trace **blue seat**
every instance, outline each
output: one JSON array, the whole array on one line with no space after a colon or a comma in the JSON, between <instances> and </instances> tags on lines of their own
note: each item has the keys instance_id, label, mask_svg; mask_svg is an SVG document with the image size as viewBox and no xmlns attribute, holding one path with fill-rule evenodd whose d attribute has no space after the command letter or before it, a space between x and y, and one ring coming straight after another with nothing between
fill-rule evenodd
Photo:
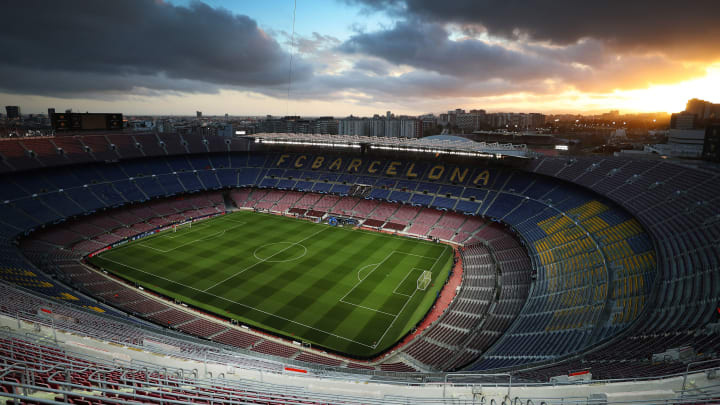
<instances>
[{"instance_id":1,"label":"blue seat","mask_svg":"<svg viewBox=\"0 0 720 405\"><path fill-rule=\"evenodd\" d=\"M350 186L346 185L338 184L334 184L331 190L331 191L338 194L343 195L347 195L348 191L349 193Z\"/></svg>"},{"instance_id":2,"label":"blue seat","mask_svg":"<svg viewBox=\"0 0 720 405\"><path fill-rule=\"evenodd\" d=\"M277 184L279 180L277 179L268 178L264 178L260 183L259 186L261 187L272 188L276 187Z\"/></svg>"},{"instance_id":3,"label":"blue seat","mask_svg":"<svg viewBox=\"0 0 720 405\"><path fill-rule=\"evenodd\" d=\"M390 193L390 190L384 189L373 188L370 194L370 198L377 199L387 199Z\"/></svg>"},{"instance_id":4,"label":"blue seat","mask_svg":"<svg viewBox=\"0 0 720 405\"><path fill-rule=\"evenodd\" d=\"M323 192L325 193L330 192L331 188L332 188L333 184L321 182L317 182L316 184L315 182L312 188L312 191L319 192ZM349 186L344 186L347 187Z\"/></svg>"},{"instance_id":5,"label":"blue seat","mask_svg":"<svg viewBox=\"0 0 720 405\"><path fill-rule=\"evenodd\" d=\"M412 197L410 201L413 205L418 205L429 206L433 199L433 196L429 195L421 194L417 193L412 195Z\"/></svg>"},{"instance_id":6,"label":"blue seat","mask_svg":"<svg viewBox=\"0 0 720 405\"><path fill-rule=\"evenodd\" d=\"M171 174L163 174L157 176L157 180L161 187L165 190L166 194L170 195L184 192L186 191L182 185L177 179L177 175Z\"/></svg>"},{"instance_id":7,"label":"blue seat","mask_svg":"<svg viewBox=\"0 0 720 405\"><path fill-rule=\"evenodd\" d=\"M217 169L216 174L220 183L221 187L238 187L238 174L236 169Z\"/></svg>"},{"instance_id":8,"label":"blue seat","mask_svg":"<svg viewBox=\"0 0 720 405\"><path fill-rule=\"evenodd\" d=\"M393 191L389 194L391 195L387 198L391 201L404 202L409 202L411 194L409 192L397 191Z\"/></svg>"},{"instance_id":9,"label":"blue seat","mask_svg":"<svg viewBox=\"0 0 720 405\"><path fill-rule=\"evenodd\" d=\"M204 186L205 189L217 189L221 187L221 185L216 176L215 171L209 170L204 171L198 171L197 173L200 180Z\"/></svg>"},{"instance_id":10,"label":"blue seat","mask_svg":"<svg viewBox=\"0 0 720 405\"><path fill-rule=\"evenodd\" d=\"M311 191L313 186L315 183L307 181L297 181L294 188L300 191Z\"/></svg>"},{"instance_id":11,"label":"blue seat","mask_svg":"<svg viewBox=\"0 0 720 405\"><path fill-rule=\"evenodd\" d=\"M136 184L148 197L152 198L166 195L165 194L165 191L158 183L155 178L149 177L145 177L141 178L136 178L135 180Z\"/></svg>"},{"instance_id":12,"label":"blue seat","mask_svg":"<svg viewBox=\"0 0 720 405\"><path fill-rule=\"evenodd\" d=\"M443 197L435 197L431 205L433 207L450 210L453 209L457 200L455 199Z\"/></svg>"},{"instance_id":13,"label":"blue seat","mask_svg":"<svg viewBox=\"0 0 720 405\"><path fill-rule=\"evenodd\" d=\"M437 193L439 195L445 195L449 194L453 197L458 197L462 195L463 191L463 187L459 186L443 185L441 185Z\"/></svg>"},{"instance_id":14,"label":"blue seat","mask_svg":"<svg viewBox=\"0 0 720 405\"><path fill-rule=\"evenodd\" d=\"M40 198L46 206L51 207L58 212L64 217L71 217L85 213L82 207L72 201L65 192L56 192L42 195Z\"/></svg>"},{"instance_id":15,"label":"blue seat","mask_svg":"<svg viewBox=\"0 0 720 405\"><path fill-rule=\"evenodd\" d=\"M251 186L255 185L259 175L260 175L261 169L257 168L244 168L240 170L238 178L238 186Z\"/></svg>"},{"instance_id":16,"label":"blue seat","mask_svg":"<svg viewBox=\"0 0 720 405\"><path fill-rule=\"evenodd\" d=\"M122 195L118 193L111 183L102 183L94 185L88 187L87 190L91 191L100 201L100 207L107 207L119 205L126 203L127 201ZM73 198L74 202L80 203L77 198ZM82 198L83 192L80 193L80 198ZM92 199L89 194L87 198Z\"/></svg>"},{"instance_id":17,"label":"blue seat","mask_svg":"<svg viewBox=\"0 0 720 405\"><path fill-rule=\"evenodd\" d=\"M293 180L282 179L280 180L279 180L276 187L280 189L282 189L289 190L294 188L297 181Z\"/></svg>"},{"instance_id":18,"label":"blue seat","mask_svg":"<svg viewBox=\"0 0 720 405\"><path fill-rule=\"evenodd\" d=\"M479 203L468 201L460 200L457 204L455 210L462 213L469 214L475 214L480 205Z\"/></svg>"}]
</instances>

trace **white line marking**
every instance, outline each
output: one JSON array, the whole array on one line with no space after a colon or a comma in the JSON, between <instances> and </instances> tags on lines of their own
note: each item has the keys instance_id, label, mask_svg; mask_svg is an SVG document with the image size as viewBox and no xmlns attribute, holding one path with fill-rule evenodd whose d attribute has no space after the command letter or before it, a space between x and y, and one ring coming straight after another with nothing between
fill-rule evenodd
<instances>
[{"instance_id":1,"label":"white line marking","mask_svg":"<svg viewBox=\"0 0 720 405\"><path fill-rule=\"evenodd\" d=\"M201 290L173 280L151 273L145 271L130 265L107 258L105 254L97 257L120 265L164 280L174 284L180 285L193 290L204 293L222 300L239 305L258 312L302 326L336 337L343 340L358 344L362 346L374 349L379 345L387 333L392 327L396 320L402 313L407 305L413 298L417 289L411 294L399 312L394 315L366 307L364 308L370 310L377 312L386 314L390 316L394 316L393 320L379 340L374 345L370 345L363 343L311 326L283 317L279 315L262 310L240 302L234 301L227 298L210 293L205 290ZM339 301L359 307L363 307L343 300L345 297L360 284L361 280ZM434 268L438 261L444 254L447 249L448 245L445 245L445 247L439 256L436 258L431 270ZM395 252L408 254L415 256L420 256L405 252L393 251L380 262L374 270ZM438 243L428 242L412 238L415 242L428 245L438 246ZM272 215L276 219L286 219L289 221L297 221L297 219L281 216ZM376 236L395 238L402 236L387 235L380 233L372 233ZM355 230L347 228L333 228L349 231L355 231ZM320 232L329 227L323 227ZM224 217L216 218L229 220ZM419 257L432 258L426 256ZM205 225L205 222L200 225ZM117 249L112 252L117 252ZM364 277L367 278L370 274ZM130 245L125 245L125 247Z\"/></svg>"},{"instance_id":2,"label":"white line marking","mask_svg":"<svg viewBox=\"0 0 720 405\"><path fill-rule=\"evenodd\" d=\"M378 339L372 349L374 349L380 344L388 332L392 327L399 316L404 310L408 303L411 302L415 294L419 290L415 289L403 306L397 314L393 320L379 340ZM445 245L445 247L439 256L438 256L430 270L432 272L434 267L435 267L439 260L445 253L449 245Z\"/></svg>"},{"instance_id":3,"label":"white line marking","mask_svg":"<svg viewBox=\"0 0 720 405\"><path fill-rule=\"evenodd\" d=\"M193 232L200 231L204 230L212 225L209 220L207 221L201 221L193 225L196 226L191 226L189 230L185 231L182 228L179 235L175 232L164 233L164 234L158 236L158 238L176 239L177 238L182 237Z\"/></svg>"},{"instance_id":4,"label":"white line marking","mask_svg":"<svg viewBox=\"0 0 720 405\"><path fill-rule=\"evenodd\" d=\"M395 288L393 291L393 294L402 295L408 297L411 295L397 292L397 289L402 285L409 275L410 274L414 272L414 270L419 270L423 272L427 270L423 269L413 267L409 270L405 276L401 281Z\"/></svg>"},{"instance_id":5,"label":"white line marking","mask_svg":"<svg viewBox=\"0 0 720 405\"><path fill-rule=\"evenodd\" d=\"M242 224L246 224L246 222L242 221L234 220L236 219L226 218L226 216L222 216L218 218L215 219L221 219L226 221L239 223Z\"/></svg>"},{"instance_id":6,"label":"white line marking","mask_svg":"<svg viewBox=\"0 0 720 405\"><path fill-rule=\"evenodd\" d=\"M399 253L412 256L428 259L435 260L436 258L437 257L424 256L412 253L407 252L397 251L397 253Z\"/></svg>"},{"instance_id":7,"label":"white line marking","mask_svg":"<svg viewBox=\"0 0 720 405\"><path fill-rule=\"evenodd\" d=\"M299 260L307 254L307 248L303 244L291 242L275 242L273 243L269 243L258 247L253 251L253 255L256 259L260 260L264 260L271 263L279 263L291 261L295 260ZM261 258L257 256L257 251L262 249L268 246L275 245L277 244L289 244L292 246L298 245L304 249L303 254L297 257L288 259L280 260L270 260Z\"/></svg>"},{"instance_id":8,"label":"white line marking","mask_svg":"<svg viewBox=\"0 0 720 405\"><path fill-rule=\"evenodd\" d=\"M360 273L366 268L372 266L376 266L379 264L375 263L377 264L369 264L362 267L358 270L357 275L359 281L363 281L361 280L365 279L360 277Z\"/></svg>"},{"instance_id":9,"label":"white line marking","mask_svg":"<svg viewBox=\"0 0 720 405\"><path fill-rule=\"evenodd\" d=\"M187 245L190 245L200 241L208 240L216 237L220 237L224 236L227 231L237 228L241 227L243 225L237 225L227 229L193 240L189 242L184 243L167 250L161 249L148 245L143 242L138 243L138 245L147 248L155 250L162 253L168 253L178 249Z\"/></svg>"},{"instance_id":10,"label":"white line marking","mask_svg":"<svg viewBox=\"0 0 720 405\"><path fill-rule=\"evenodd\" d=\"M299 244L304 241L313 237L327 229L331 228L327 226L312 234L306 237L299 241L289 244L288 247L284 248L262 260L257 262L234 274L216 283L202 291L205 292L233 278L258 265L267 261L273 257L287 250L293 246Z\"/></svg>"},{"instance_id":11,"label":"white line marking","mask_svg":"<svg viewBox=\"0 0 720 405\"><path fill-rule=\"evenodd\" d=\"M338 302L340 302L358 307L368 310L376 312L390 316L396 316L396 314L393 314L382 311L368 307L361 305L345 301L341 300Z\"/></svg>"},{"instance_id":12,"label":"white line marking","mask_svg":"<svg viewBox=\"0 0 720 405\"><path fill-rule=\"evenodd\" d=\"M110 259L104 256L95 256L97 257L126 267L170 282L179 285L204 293L222 300L242 306L286 321L318 331L326 334L332 336L354 343L370 348L376 348L374 347L336 334L335 334L287 318L247 305L243 303L231 300L224 297L213 294L166 278L137 268L133 266Z\"/></svg>"},{"instance_id":13,"label":"white line marking","mask_svg":"<svg viewBox=\"0 0 720 405\"><path fill-rule=\"evenodd\" d=\"M388 254L380 263L378 263L376 267L361 280L354 285L339 301L343 300L356 288L378 268L390 257L395 253L408 255L421 257L428 258L432 258L425 256L420 256L415 254L394 250ZM440 255L444 254L447 247L445 244L446 247Z\"/></svg>"},{"instance_id":14,"label":"white line marking","mask_svg":"<svg viewBox=\"0 0 720 405\"><path fill-rule=\"evenodd\" d=\"M343 297L341 297L339 301L343 301L349 294L367 278L378 268L390 257L396 252L392 251L379 263L361 280L356 283Z\"/></svg>"}]
</instances>

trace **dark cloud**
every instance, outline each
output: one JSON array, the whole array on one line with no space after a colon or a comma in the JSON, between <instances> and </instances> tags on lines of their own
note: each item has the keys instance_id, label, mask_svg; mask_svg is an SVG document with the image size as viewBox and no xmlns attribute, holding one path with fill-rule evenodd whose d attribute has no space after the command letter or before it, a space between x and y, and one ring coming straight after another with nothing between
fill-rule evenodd
<instances>
[{"instance_id":1,"label":"dark cloud","mask_svg":"<svg viewBox=\"0 0 720 405\"><path fill-rule=\"evenodd\" d=\"M508 38L528 37L534 40L564 45L575 43L584 38L594 38L622 49L657 50L700 59L713 59L720 56L720 48L711 43L720 36L720 27L717 17L720 13L720 0L697 0L683 3L676 0L634 1L620 0L590 1L564 0L460 0L448 1L426 0L347 0L373 10L382 10L400 17L414 16L425 21L446 23L475 24L482 26L492 35Z\"/></svg>"},{"instance_id":2,"label":"dark cloud","mask_svg":"<svg viewBox=\"0 0 720 405\"><path fill-rule=\"evenodd\" d=\"M380 76L385 76L389 74L393 66L384 60L376 58L362 58L354 62L353 69L364 72L368 72Z\"/></svg>"},{"instance_id":3,"label":"dark cloud","mask_svg":"<svg viewBox=\"0 0 720 405\"><path fill-rule=\"evenodd\" d=\"M422 70L413 70L405 73L393 75L378 75L365 70L349 69L337 74L329 75L316 75L305 84L293 89L292 97L298 99L341 99L345 101L358 100L364 102L394 102L401 101L411 103L423 102L423 100L438 100L450 98L465 98L493 96L524 92L542 94L557 90L557 88L542 81L518 83L495 79L483 81L469 81L465 79ZM281 89L277 89L271 95L278 97L285 96ZM367 62L373 63L374 59Z\"/></svg>"},{"instance_id":4,"label":"dark cloud","mask_svg":"<svg viewBox=\"0 0 720 405\"><path fill-rule=\"evenodd\" d=\"M386 88L403 95L408 91L397 87L404 86L422 96L434 97L440 94L448 96L468 96L474 92L476 97L517 92L544 92L551 88L557 91L576 89L582 91L599 92L643 88L653 84L673 83L704 74L702 67L677 61L660 54L633 53L621 55L599 40L586 39L564 46L536 42L516 41L495 44L470 37L453 38L446 25L408 20L399 20L392 28L366 33L357 33L337 48L341 51L360 58L353 67L358 71L387 75L391 68L379 65L381 70L372 70L375 60L380 59L397 66L409 66L416 69L415 74L384 77L384 87L365 86L377 94L385 93ZM337 85L352 87L355 78L344 75L344 82ZM466 33L462 27L457 27L459 32ZM427 75L430 71L437 75ZM366 81L372 81L361 76Z\"/></svg>"},{"instance_id":5,"label":"dark cloud","mask_svg":"<svg viewBox=\"0 0 720 405\"><path fill-rule=\"evenodd\" d=\"M196 2L187 7L177 7L158 1L140 0L107 1L85 0L60 1L24 0L2 8L3 22L0 26L0 47L3 51L0 70L0 89L19 93L53 95L67 95L116 91L123 92L137 88L199 92L215 92L219 86L239 86L243 87L278 86L287 83L289 56L274 39L261 30L253 19ZM312 67L299 57L293 61L293 80L305 80L312 75Z\"/></svg>"},{"instance_id":6,"label":"dark cloud","mask_svg":"<svg viewBox=\"0 0 720 405\"><path fill-rule=\"evenodd\" d=\"M566 74L567 67L552 61L473 39L458 41L451 40L448 32L442 25L429 23L424 24L413 21L399 21L392 29L354 35L338 48L343 52L365 54L381 58L398 65L405 65L449 75L484 80L496 78L519 80L527 80Z\"/></svg>"}]
</instances>

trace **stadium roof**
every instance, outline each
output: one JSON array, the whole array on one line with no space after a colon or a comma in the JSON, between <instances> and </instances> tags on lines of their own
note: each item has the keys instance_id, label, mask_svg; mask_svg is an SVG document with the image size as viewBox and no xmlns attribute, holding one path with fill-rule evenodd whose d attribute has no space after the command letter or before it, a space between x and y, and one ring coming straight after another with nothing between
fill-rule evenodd
<instances>
[{"instance_id":1,"label":"stadium roof","mask_svg":"<svg viewBox=\"0 0 720 405\"><path fill-rule=\"evenodd\" d=\"M467 139L462 139L412 138L376 137L345 135L328 135L284 133L260 133L245 136L249 138L254 139L255 143L270 144L315 146L337 148L359 148L366 146L371 149L427 153L492 158L512 157L527 158L530 152L525 144L519 145L468 141Z\"/></svg>"}]
</instances>

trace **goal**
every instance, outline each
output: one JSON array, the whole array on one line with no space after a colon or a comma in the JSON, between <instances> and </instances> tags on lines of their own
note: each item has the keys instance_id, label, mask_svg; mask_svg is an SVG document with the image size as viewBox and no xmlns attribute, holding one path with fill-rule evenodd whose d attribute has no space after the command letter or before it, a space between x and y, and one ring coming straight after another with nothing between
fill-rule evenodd
<instances>
[{"instance_id":1,"label":"goal","mask_svg":"<svg viewBox=\"0 0 720 405\"><path fill-rule=\"evenodd\" d=\"M192 221L188 221L188 222L181 223L179 224L173 225L173 232L177 232L179 229L190 228L192 227Z\"/></svg>"},{"instance_id":2,"label":"goal","mask_svg":"<svg viewBox=\"0 0 720 405\"><path fill-rule=\"evenodd\" d=\"M417 282L417 289L420 290L426 290L432 279L432 273L429 271L425 270L418 279Z\"/></svg>"}]
</instances>

